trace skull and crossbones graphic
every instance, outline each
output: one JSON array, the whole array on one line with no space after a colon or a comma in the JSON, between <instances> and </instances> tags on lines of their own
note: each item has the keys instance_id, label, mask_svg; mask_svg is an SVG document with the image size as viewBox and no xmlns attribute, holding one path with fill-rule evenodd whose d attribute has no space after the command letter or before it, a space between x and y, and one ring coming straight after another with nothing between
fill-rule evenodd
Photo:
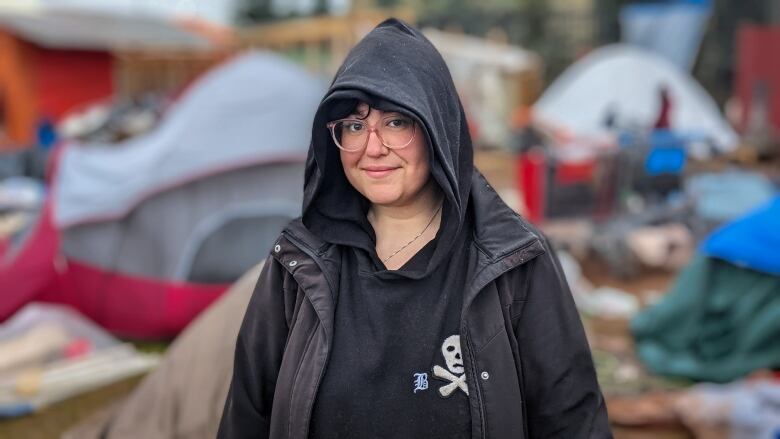
<instances>
[{"instance_id":1,"label":"skull and crossbones graphic","mask_svg":"<svg viewBox=\"0 0 780 439\"><path fill-rule=\"evenodd\" d=\"M443 381L450 382L439 388L439 394L443 397L449 397L459 388L468 396L468 387L466 381L465 369L463 363L461 349L460 339L459 335L452 335L444 340L441 350L446 362L447 369L435 364L433 370L433 375L437 378Z\"/></svg>"}]
</instances>

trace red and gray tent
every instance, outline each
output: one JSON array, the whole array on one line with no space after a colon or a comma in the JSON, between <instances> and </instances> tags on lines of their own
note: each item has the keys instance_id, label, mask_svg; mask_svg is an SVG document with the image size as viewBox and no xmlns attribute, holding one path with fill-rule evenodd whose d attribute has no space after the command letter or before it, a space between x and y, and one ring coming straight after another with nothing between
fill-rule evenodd
<instances>
[{"instance_id":1,"label":"red and gray tent","mask_svg":"<svg viewBox=\"0 0 780 439\"><path fill-rule=\"evenodd\" d=\"M235 58L214 69L198 80L169 112L155 131L116 145L65 145L58 157L51 194L38 224L21 244L7 250L0 271L0 321L29 300L45 300L69 303L117 334L144 338L173 336L223 292L240 275L264 257L282 227L300 212L304 163L314 112L325 89L321 82L290 62L268 53L250 53Z\"/></svg>"}]
</instances>

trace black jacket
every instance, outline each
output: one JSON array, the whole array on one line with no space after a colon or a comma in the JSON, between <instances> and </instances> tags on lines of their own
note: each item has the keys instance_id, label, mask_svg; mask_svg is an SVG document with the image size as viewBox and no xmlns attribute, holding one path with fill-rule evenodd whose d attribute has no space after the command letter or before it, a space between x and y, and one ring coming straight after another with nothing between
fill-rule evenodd
<instances>
[{"instance_id":1,"label":"black jacket","mask_svg":"<svg viewBox=\"0 0 780 439\"><path fill-rule=\"evenodd\" d=\"M474 261L466 275L460 323L460 338L469 388L472 436L478 438L560 437L565 438L611 437L606 412L582 326L558 262L543 237L503 203L473 166L471 143L463 110L446 66L436 49L416 30L397 20L389 20L375 28L350 52L315 115L305 179L303 216L286 227L266 264L249 305L237 342L233 378L218 436L225 438L264 437L306 439L318 386L326 370L333 335L335 307L342 270L342 253L349 246L362 246L369 252L373 232L365 218L367 202L352 188L344 176L338 153L325 128L326 122L347 115L358 99L369 103L372 107L403 112L415 119L428 143L431 173L445 197L440 237L469 233L468 261ZM439 239L426 271L450 260L453 240ZM410 276L426 276L423 271Z\"/></svg>"},{"instance_id":2,"label":"black jacket","mask_svg":"<svg viewBox=\"0 0 780 439\"><path fill-rule=\"evenodd\" d=\"M479 262L467 283L462 315L461 336L466 370L474 390L469 392L473 438L611 438L606 411L582 326L559 264L546 241L500 200L483 178L475 170L471 198L475 219L473 248ZM306 438L314 399L327 362L333 322L334 285L338 285L340 248L315 237L297 220L284 231L265 266L246 313L237 342L234 374L219 432L219 438Z\"/></svg>"}]
</instances>

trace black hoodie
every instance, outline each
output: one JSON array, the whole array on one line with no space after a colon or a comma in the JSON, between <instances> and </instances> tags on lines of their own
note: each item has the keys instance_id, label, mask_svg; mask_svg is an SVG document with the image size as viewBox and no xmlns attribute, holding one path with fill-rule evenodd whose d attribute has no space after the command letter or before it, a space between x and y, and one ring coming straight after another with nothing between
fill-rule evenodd
<instances>
[{"instance_id":1,"label":"black hoodie","mask_svg":"<svg viewBox=\"0 0 780 439\"><path fill-rule=\"evenodd\" d=\"M368 203L349 183L344 174L338 152L326 127L327 122L347 115L359 99L379 109L401 111L417 121L427 139L432 176L445 196L440 235L452 238L464 227L473 168L473 152L464 112L445 62L431 43L417 30L398 20L390 19L379 25L353 48L337 73L315 116L312 137L306 168L303 210L303 223L307 228L327 242L359 247L371 252L375 238L366 218ZM449 239L438 243L426 271L404 274L414 278L423 277L449 256L452 243Z\"/></svg>"},{"instance_id":2,"label":"black hoodie","mask_svg":"<svg viewBox=\"0 0 780 439\"><path fill-rule=\"evenodd\" d=\"M445 341L457 342L464 283L469 264L468 195L473 171L471 142L462 108L444 60L420 32L397 20L387 20L371 32L349 53L315 116L312 141L307 166L303 223L324 241L344 247L335 313L334 338L329 362L312 412L311 438L375 437L383 432L394 431L393 436L437 438L468 437L470 429L466 378L462 378L463 390L452 386L444 398L438 390L451 382L434 374L434 366L446 368ZM431 176L444 194L441 225L437 236L399 270L387 271L375 252L375 234L365 215L370 203L350 185L344 174L337 149L325 127L327 122L347 116L360 100L379 110L401 112L415 119L427 143ZM462 376L462 363L451 365Z\"/></svg>"}]
</instances>

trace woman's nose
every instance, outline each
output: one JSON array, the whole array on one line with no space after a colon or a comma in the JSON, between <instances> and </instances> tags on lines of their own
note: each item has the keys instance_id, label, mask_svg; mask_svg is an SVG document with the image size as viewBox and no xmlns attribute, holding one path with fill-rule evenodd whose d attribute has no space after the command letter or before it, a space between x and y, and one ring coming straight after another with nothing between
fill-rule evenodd
<instances>
[{"instance_id":1,"label":"woman's nose","mask_svg":"<svg viewBox=\"0 0 780 439\"><path fill-rule=\"evenodd\" d=\"M377 131L373 129L369 131L365 153L368 155L373 157L386 155L390 151L382 142Z\"/></svg>"}]
</instances>

